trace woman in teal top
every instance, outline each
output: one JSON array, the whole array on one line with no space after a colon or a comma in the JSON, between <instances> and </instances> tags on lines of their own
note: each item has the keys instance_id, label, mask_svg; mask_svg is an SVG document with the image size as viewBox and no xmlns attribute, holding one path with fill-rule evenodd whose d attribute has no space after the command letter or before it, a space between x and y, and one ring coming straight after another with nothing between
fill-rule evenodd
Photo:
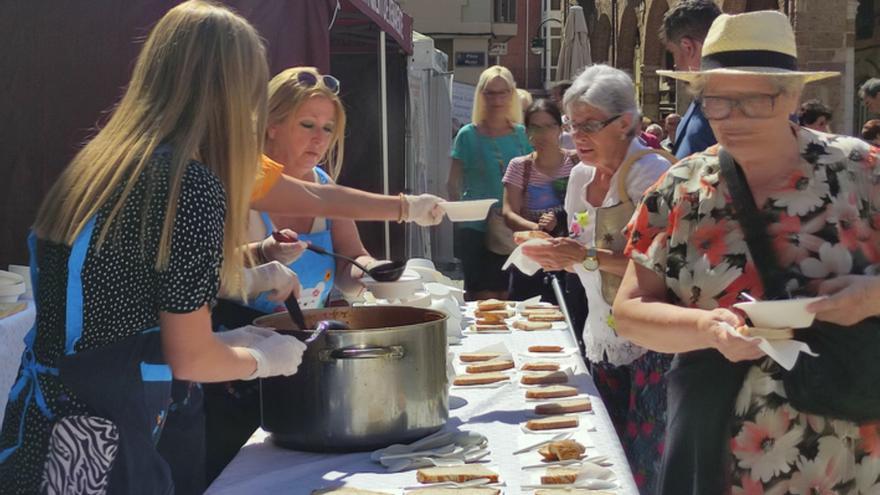
<instances>
[{"instance_id":1,"label":"woman in teal top","mask_svg":"<svg viewBox=\"0 0 880 495\"><path fill-rule=\"evenodd\" d=\"M498 199L495 208L501 209L503 195L502 179L508 163L514 157L526 155L532 151L522 124L522 107L516 92L516 85L510 70L501 66L491 66L482 73L476 88L471 123L461 128L455 139L451 154L452 162L447 186L450 200ZM505 299L507 295L508 276L500 269L507 256L490 252L485 245L486 221L459 223L456 232L456 256L462 261L465 283L466 296L471 300L494 298Z\"/></svg>"},{"instance_id":2,"label":"woman in teal top","mask_svg":"<svg viewBox=\"0 0 880 495\"><path fill-rule=\"evenodd\" d=\"M310 67L295 67L281 72L269 82L269 108L264 158L283 167L285 175L307 182L326 184L332 182L342 164L346 115L338 94L339 81ZM259 395L256 389L243 381L209 386L205 388L207 476L209 482L220 473L260 424ZM274 230L287 231L300 239L356 259L368 268L380 262L371 257L362 244L354 221L345 219L331 219L316 217L298 217L293 214L269 214L251 211L248 234L252 242L264 239ZM334 258L307 251L303 255L287 265L298 275L302 288L299 303L304 308L323 307L333 286L347 294L356 295L363 286L358 282L364 273L347 263L335 263ZM227 326L247 323L255 314L275 311L284 307L262 295L243 306L227 302L214 310L215 323Z\"/></svg>"}]
</instances>

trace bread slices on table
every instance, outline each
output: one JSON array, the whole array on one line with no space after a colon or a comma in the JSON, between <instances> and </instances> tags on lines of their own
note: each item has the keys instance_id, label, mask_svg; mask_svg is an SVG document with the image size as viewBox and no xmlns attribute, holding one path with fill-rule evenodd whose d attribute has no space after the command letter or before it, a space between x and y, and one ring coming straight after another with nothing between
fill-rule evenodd
<instances>
[{"instance_id":1,"label":"bread slices on table","mask_svg":"<svg viewBox=\"0 0 880 495\"><path fill-rule=\"evenodd\" d=\"M499 353L461 353L458 358L463 362L478 362L487 361L498 358L502 355Z\"/></svg>"},{"instance_id":2,"label":"bread slices on table","mask_svg":"<svg viewBox=\"0 0 880 495\"><path fill-rule=\"evenodd\" d=\"M468 386L488 384L509 380L509 376L498 372L490 372L486 373L481 373L462 375L456 376L453 381L453 384L459 386Z\"/></svg>"},{"instance_id":3,"label":"bread slices on table","mask_svg":"<svg viewBox=\"0 0 880 495\"><path fill-rule=\"evenodd\" d=\"M536 361L523 364L521 368L524 371L558 371L560 368L560 364L555 362L541 361Z\"/></svg>"},{"instance_id":4,"label":"bread slices on table","mask_svg":"<svg viewBox=\"0 0 880 495\"><path fill-rule=\"evenodd\" d=\"M488 322L502 322L506 319L515 316L515 311L508 309L504 309L500 310L493 310L485 311L479 310L474 313L475 318Z\"/></svg>"},{"instance_id":5,"label":"bread slices on table","mask_svg":"<svg viewBox=\"0 0 880 495\"><path fill-rule=\"evenodd\" d=\"M500 489L491 487L480 487L458 488L424 488L410 491L406 491L406 495L500 495L501 493Z\"/></svg>"},{"instance_id":6,"label":"bread slices on table","mask_svg":"<svg viewBox=\"0 0 880 495\"><path fill-rule=\"evenodd\" d=\"M559 306L545 303L538 303L536 304L526 304L523 309L523 310L527 311L532 310L542 310L548 312L559 311Z\"/></svg>"},{"instance_id":7,"label":"bread slices on table","mask_svg":"<svg viewBox=\"0 0 880 495\"><path fill-rule=\"evenodd\" d=\"M419 482L424 484L445 482L448 481L460 483L471 480L484 478L488 479L492 483L497 483L499 479L499 475L486 467L478 464L465 464L465 465L449 467L434 467L419 469L416 474Z\"/></svg>"},{"instance_id":8,"label":"bread slices on table","mask_svg":"<svg viewBox=\"0 0 880 495\"><path fill-rule=\"evenodd\" d=\"M557 353L562 352L563 348L562 346L554 345L537 345L528 347L528 352L541 353Z\"/></svg>"},{"instance_id":9,"label":"bread slices on table","mask_svg":"<svg viewBox=\"0 0 880 495\"><path fill-rule=\"evenodd\" d=\"M551 312L546 312L532 313L527 316L528 320L534 322L551 322L564 321L565 317L560 311L555 311Z\"/></svg>"},{"instance_id":10,"label":"bread slices on table","mask_svg":"<svg viewBox=\"0 0 880 495\"><path fill-rule=\"evenodd\" d=\"M535 491L533 495L615 495L615 492L600 490L581 489L573 488L552 488L550 489L540 489Z\"/></svg>"},{"instance_id":11,"label":"bread slices on table","mask_svg":"<svg viewBox=\"0 0 880 495\"><path fill-rule=\"evenodd\" d=\"M753 327L742 326L736 329L744 336L751 337L763 338L767 340L790 340L794 338L794 330L791 328L775 328Z\"/></svg>"},{"instance_id":12,"label":"bread slices on table","mask_svg":"<svg viewBox=\"0 0 880 495\"><path fill-rule=\"evenodd\" d=\"M535 414L542 415L556 415L583 412L587 412L592 409L590 399L585 397L539 404L535 406L534 410Z\"/></svg>"},{"instance_id":13,"label":"bread slices on table","mask_svg":"<svg viewBox=\"0 0 880 495\"><path fill-rule=\"evenodd\" d=\"M576 460L582 457L586 450L585 446L574 440L567 440L553 441L539 449L538 452L543 458L543 460L550 462L551 461Z\"/></svg>"},{"instance_id":14,"label":"bread slices on table","mask_svg":"<svg viewBox=\"0 0 880 495\"><path fill-rule=\"evenodd\" d=\"M471 364L466 367L466 372L471 374L498 371L502 371L515 368L515 363L511 360L494 360L490 361L487 361L476 364Z\"/></svg>"},{"instance_id":15,"label":"bread slices on table","mask_svg":"<svg viewBox=\"0 0 880 495\"><path fill-rule=\"evenodd\" d=\"M551 386L534 388L526 390L526 398L531 399L548 399L570 397L578 395L578 390L574 387L562 385L553 385Z\"/></svg>"},{"instance_id":16,"label":"bread slices on table","mask_svg":"<svg viewBox=\"0 0 880 495\"><path fill-rule=\"evenodd\" d=\"M517 320L513 322L512 326L517 329L525 331L529 331L544 330L552 329L552 322L538 322L526 320Z\"/></svg>"},{"instance_id":17,"label":"bread slices on table","mask_svg":"<svg viewBox=\"0 0 880 495\"><path fill-rule=\"evenodd\" d=\"M476 306L478 311L483 311L502 310L507 308L507 301L498 300L496 299L487 299L489 300L478 301Z\"/></svg>"},{"instance_id":18,"label":"bread slices on table","mask_svg":"<svg viewBox=\"0 0 880 495\"><path fill-rule=\"evenodd\" d=\"M519 312L521 316L528 317L534 315L543 315L561 313L557 307L546 307L540 306L536 307L527 308L523 309Z\"/></svg>"},{"instance_id":19,"label":"bread slices on table","mask_svg":"<svg viewBox=\"0 0 880 495\"><path fill-rule=\"evenodd\" d=\"M494 323L492 324L476 324L472 325L473 331L478 332L489 332L503 330L509 330L509 328L506 324L502 323Z\"/></svg>"},{"instance_id":20,"label":"bread slices on table","mask_svg":"<svg viewBox=\"0 0 880 495\"><path fill-rule=\"evenodd\" d=\"M562 384L568 382L568 376L565 372L559 371L548 371L546 372L532 372L524 373L521 378L521 383L528 385L537 385L542 384L546 385L553 384Z\"/></svg>"},{"instance_id":21,"label":"bread slices on table","mask_svg":"<svg viewBox=\"0 0 880 495\"><path fill-rule=\"evenodd\" d=\"M575 428L579 426L579 419L575 416L554 416L550 417L535 419L527 421L525 425L527 429L534 431L549 430L569 428Z\"/></svg>"},{"instance_id":22,"label":"bread slices on table","mask_svg":"<svg viewBox=\"0 0 880 495\"><path fill-rule=\"evenodd\" d=\"M575 483L580 472L580 468L576 467L554 467L552 468L548 468L546 474L541 477L541 484L571 484Z\"/></svg>"}]
</instances>

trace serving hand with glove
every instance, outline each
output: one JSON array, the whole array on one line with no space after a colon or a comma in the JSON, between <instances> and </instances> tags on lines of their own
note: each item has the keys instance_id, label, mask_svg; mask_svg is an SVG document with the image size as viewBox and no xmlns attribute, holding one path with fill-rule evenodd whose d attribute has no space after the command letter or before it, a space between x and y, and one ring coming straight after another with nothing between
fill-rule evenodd
<instances>
[{"instance_id":1,"label":"serving hand with glove","mask_svg":"<svg viewBox=\"0 0 880 495\"><path fill-rule=\"evenodd\" d=\"M268 328L252 326L246 326L241 328L215 333L217 339L231 347L243 348L252 356L256 363L256 367L254 371L246 380L280 375L289 376L295 373L302 361L302 356L306 349L306 345L295 337L278 333L272 329Z\"/></svg>"},{"instance_id":2,"label":"serving hand with glove","mask_svg":"<svg viewBox=\"0 0 880 495\"><path fill-rule=\"evenodd\" d=\"M256 256L254 257L262 263L268 263L272 261L277 261L285 265L289 265L299 259L306 249L307 243L299 241L297 233L289 229L282 229L279 236L268 236L256 244Z\"/></svg>"}]
</instances>

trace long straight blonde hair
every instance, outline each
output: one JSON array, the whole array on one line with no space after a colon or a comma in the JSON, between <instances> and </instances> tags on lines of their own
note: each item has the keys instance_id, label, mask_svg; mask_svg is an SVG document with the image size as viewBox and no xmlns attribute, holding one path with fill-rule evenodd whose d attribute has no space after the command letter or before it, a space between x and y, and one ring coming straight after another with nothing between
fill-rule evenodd
<instances>
[{"instance_id":1,"label":"long straight blonde hair","mask_svg":"<svg viewBox=\"0 0 880 495\"><path fill-rule=\"evenodd\" d=\"M320 161L326 167L329 174L335 181L339 176L344 157L344 142L346 122L346 114L341 100L338 95L325 86L322 80L322 76L315 67L292 67L284 70L271 79L268 86L268 125L281 123L289 116L295 114L300 105L312 97L321 96L330 100L335 108L335 127L326 152ZM315 76L317 82L314 86L306 87L297 81L300 73L309 73Z\"/></svg>"},{"instance_id":2,"label":"long straight blonde hair","mask_svg":"<svg viewBox=\"0 0 880 495\"><path fill-rule=\"evenodd\" d=\"M222 279L229 289L239 290L243 259L241 245L246 242L245 230L250 192L258 169L266 116L266 92L268 72L264 48L257 32L246 20L227 9L204 1L192 0L173 7L153 28L138 57L128 88L105 127L77 154L52 187L39 210L34 229L39 238L71 245L92 216L109 201L118 187L123 188L100 232L97 247L105 241L109 229L150 160L155 149L162 143L171 144L172 150L167 206L155 267L159 271L166 269L169 262L172 233L183 173L192 159L201 161L216 174L225 188L227 208L224 227Z\"/></svg>"},{"instance_id":3,"label":"long straight blonde hair","mask_svg":"<svg viewBox=\"0 0 880 495\"><path fill-rule=\"evenodd\" d=\"M511 125L523 122L523 110L521 101L517 92L516 83L510 70L503 66L495 65L484 70L481 74L475 89L471 120L474 125L480 124L485 118L485 108L483 91L488 84L496 78L500 78L505 81L510 92L510 100L506 116L507 119Z\"/></svg>"}]
</instances>

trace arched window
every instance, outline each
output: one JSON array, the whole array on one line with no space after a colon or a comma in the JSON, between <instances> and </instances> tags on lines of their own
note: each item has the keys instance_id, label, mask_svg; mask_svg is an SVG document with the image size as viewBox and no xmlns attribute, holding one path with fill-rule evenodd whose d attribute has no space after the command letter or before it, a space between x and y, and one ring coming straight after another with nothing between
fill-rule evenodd
<instances>
[{"instance_id":1,"label":"arched window","mask_svg":"<svg viewBox=\"0 0 880 495\"><path fill-rule=\"evenodd\" d=\"M874 23L875 17L874 0L859 0L855 23L855 33L856 39L872 39L874 35Z\"/></svg>"}]
</instances>

